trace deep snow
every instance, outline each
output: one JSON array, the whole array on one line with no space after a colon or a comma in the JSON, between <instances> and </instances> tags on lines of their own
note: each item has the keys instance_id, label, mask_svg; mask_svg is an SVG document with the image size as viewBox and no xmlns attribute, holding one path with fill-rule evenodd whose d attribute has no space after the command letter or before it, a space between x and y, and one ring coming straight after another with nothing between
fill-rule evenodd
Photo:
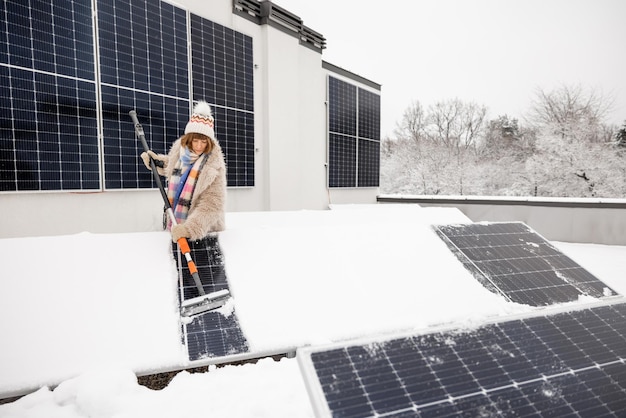
<instances>
[{"instance_id":1,"label":"deep snow","mask_svg":"<svg viewBox=\"0 0 626 418\"><path fill-rule=\"evenodd\" d=\"M66 236L0 240L3 278L0 282L0 333L3 337L0 359L0 395L43 388L11 404L0 406L0 417L122 417L151 416L305 417L313 415L296 360L262 360L255 364L214 369L205 374L180 373L164 391L153 391L137 385L134 374L189 366L180 341L174 264L169 255L169 236L164 232L125 234L81 234ZM278 350L403 330L421 331L444 322L469 327L486 319L537 309L509 303L486 290L466 271L432 231L429 225L470 222L459 210L447 208L423 208L413 205L346 206L327 211L227 213L228 230L219 235L240 323L254 351ZM620 293L626 294L626 247L557 243L554 244ZM62 383L52 391L44 386Z\"/></svg>"}]
</instances>

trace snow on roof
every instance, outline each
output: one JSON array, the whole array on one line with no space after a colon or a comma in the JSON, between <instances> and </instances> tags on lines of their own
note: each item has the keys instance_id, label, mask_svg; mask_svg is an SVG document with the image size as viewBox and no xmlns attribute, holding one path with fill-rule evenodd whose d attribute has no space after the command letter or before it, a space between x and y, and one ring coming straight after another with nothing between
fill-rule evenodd
<instances>
[{"instance_id":1,"label":"snow on roof","mask_svg":"<svg viewBox=\"0 0 626 418\"><path fill-rule=\"evenodd\" d=\"M253 351L274 350L357 338L368 335L426 328L447 322L468 326L486 319L534 309L528 306L512 304L482 287L464 268L432 230L431 225L471 222L459 210L451 208L422 208L413 204L335 207L330 211L227 213L228 229L220 234L226 269L240 324ZM189 366L180 338L175 264L170 254L170 238L166 232L118 234L81 234L53 237L0 239L3 279L0 283L0 334L3 338L0 360L0 393L9 393L57 383L93 369L106 367L125 368L141 373Z\"/></svg>"}]
</instances>

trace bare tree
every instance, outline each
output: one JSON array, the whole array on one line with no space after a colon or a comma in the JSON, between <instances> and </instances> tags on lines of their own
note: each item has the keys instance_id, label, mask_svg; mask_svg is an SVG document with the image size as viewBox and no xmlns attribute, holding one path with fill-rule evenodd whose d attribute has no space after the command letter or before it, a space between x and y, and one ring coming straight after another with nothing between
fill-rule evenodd
<instances>
[{"instance_id":1,"label":"bare tree","mask_svg":"<svg viewBox=\"0 0 626 418\"><path fill-rule=\"evenodd\" d=\"M458 99L440 101L429 107L427 131L428 137L433 141L442 144L450 150L468 149L474 147L485 126L485 119L487 112L486 106L480 106L474 103L465 103Z\"/></svg>"},{"instance_id":2,"label":"bare tree","mask_svg":"<svg viewBox=\"0 0 626 418\"><path fill-rule=\"evenodd\" d=\"M414 101L404 112L401 121L397 123L394 132L397 138L405 139L409 139L418 143L424 136L426 116L424 109L419 101Z\"/></svg>"},{"instance_id":3,"label":"bare tree","mask_svg":"<svg viewBox=\"0 0 626 418\"><path fill-rule=\"evenodd\" d=\"M613 106L613 99L606 97L594 90L585 91L580 85L574 86L565 85L548 92L538 87L527 117L531 125L547 134L557 134L564 138L571 138L574 132L579 139L583 138L589 142L601 142L603 137L600 133L600 128L606 116Z\"/></svg>"}]
</instances>

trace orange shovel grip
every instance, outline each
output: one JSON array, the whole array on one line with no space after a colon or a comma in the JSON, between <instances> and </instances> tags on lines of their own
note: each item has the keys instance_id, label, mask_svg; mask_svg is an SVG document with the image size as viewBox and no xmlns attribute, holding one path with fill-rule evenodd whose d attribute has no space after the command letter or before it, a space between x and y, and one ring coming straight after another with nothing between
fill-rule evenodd
<instances>
[{"instance_id":1,"label":"orange shovel grip","mask_svg":"<svg viewBox=\"0 0 626 418\"><path fill-rule=\"evenodd\" d=\"M198 273L197 267L196 266L190 255L190 248L187 240L185 237L181 237L177 242L181 251L185 256L189 270L192 275Z\"/></svg>"},{"instance_id":2,"label":"orange shovel grip","mask_svg":"<svg viewBox=\"0 0 626 418\"><path fill-rule=\"evenodd\" d=\"M190 248L187 239L184 237L180 237L177 242L182 253L185 254L190 253Z\"/></svg>"}]
</instances>

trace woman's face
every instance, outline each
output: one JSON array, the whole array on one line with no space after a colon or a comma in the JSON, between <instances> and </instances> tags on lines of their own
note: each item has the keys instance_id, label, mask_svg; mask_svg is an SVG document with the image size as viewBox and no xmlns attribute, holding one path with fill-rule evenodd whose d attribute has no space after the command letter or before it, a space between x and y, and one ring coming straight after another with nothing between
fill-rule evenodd
<instances>
[{"instance_id":1,"label":"woman's face","mask_svg":"<svg viewBox=\"0 0 626 418\"><path fill-rule=\"evenodd\" d=\"M209 139L205 137L201 138L195 137L192 141L192 150L195 154L199 155L203 153L206 149L208 144Z\"/></svg>"}]
</instances>

